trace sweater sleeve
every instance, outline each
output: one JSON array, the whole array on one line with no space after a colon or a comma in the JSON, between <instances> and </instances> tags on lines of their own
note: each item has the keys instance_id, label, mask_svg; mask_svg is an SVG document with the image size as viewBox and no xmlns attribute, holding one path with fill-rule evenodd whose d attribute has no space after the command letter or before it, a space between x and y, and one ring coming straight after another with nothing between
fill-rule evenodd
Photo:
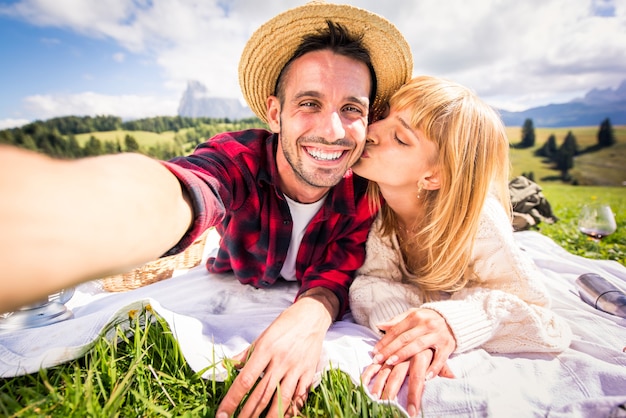
<instances>
[{"instance_id":1,"label":"sweater sleeve","mask_svg":"<svg viewBox=\"0 0 626 418\"><path fill-rule=\"evenodd\" d=\"M457 342L456 353L479 347L491 352L505 353L520 352L559 352L567 348L571 342L572 334L568 324L551 310L547 291L543 283L544 277L534 264L515 243L510 222L500 204L493 198L489 198L484 207L470 267L467 273L471 275L468 285L460 291L456 292L447 300L433 301L422 305L423 308L433 309L443 316L452 330Z\"/></svg>"},{"instance_id":2,"label":"sweater sleeve","mask_svg":"<svg viewBox=\"0 0 626 418\"><path fill-rule=\"evenodd\" d=\"M349 291L350 297L350 308L354 318L357 323L368 327L378 334L382 335L377 325L390 319L404 312L417 303L419 306L419 298L410 285L401 283L402 275L399 267L400 254L394 249L389 236L382 237L380 229L381 223L379 216L375 221L370 230L366 244L366 257L363 265L357 272Z\"/></svg>"},{"instance_id":3,"label":"sweater sleeve","mask_svg":"<svg viewBox=\"0 0 626 418\"><path fill-rule=\"evenodd\" d=\"M490 196L484 207L470 265L466 273L470 278L465 288L449 295L442 294L438 299L423 304L423 295L416 286L402 283L401 256L392 243L391 238L381 236L379 218L374 224L370 232L366 246L366 259L350 289L351 308L356 322L369 327L380 335L377 324L388 320L412 308L425 308L434 310L444 317L453 333L457 343L456 353L480 347L490 352L506 353L521 352L559 352L567 348L571 342L572 334L568 324L551 310L547 291L543 283L545 278L530 258L526 256L514 241L511 224L499 202Z\"/></svg>"}]
</instances>

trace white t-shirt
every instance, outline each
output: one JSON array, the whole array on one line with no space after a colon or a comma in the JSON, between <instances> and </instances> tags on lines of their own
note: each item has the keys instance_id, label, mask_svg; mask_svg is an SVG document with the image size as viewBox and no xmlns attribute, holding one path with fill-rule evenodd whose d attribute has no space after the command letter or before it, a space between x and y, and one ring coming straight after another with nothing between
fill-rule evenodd
<instances>
[{"instance_id":1,"label":"white t-shirt","mask_svg":"<svg viewBox=\"0 0 626 418\"><path fill-rule=\"evenodd\" d=\"M309 223L322 206L325 200L325 196L316 202L308 204L299 203L285 196L287 202L289 206L293 223L292 234L286 258L280 273L285 280L292 281L296 281L296 270L295 265L298 252L302 238Z\"/></svg>"}]
</instances>

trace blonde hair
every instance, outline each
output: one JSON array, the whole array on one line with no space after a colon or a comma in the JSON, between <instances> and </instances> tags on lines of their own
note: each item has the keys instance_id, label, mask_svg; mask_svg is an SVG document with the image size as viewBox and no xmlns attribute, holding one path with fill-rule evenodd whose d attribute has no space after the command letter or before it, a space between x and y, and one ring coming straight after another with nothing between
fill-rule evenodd
<instances>
[{"instance_id":1,"label":"blonde hair","mask_svg":"<svg viewBox=\"0 0 626 418\"><path fill-rule=\"evenodd\" d=\"M412 115L409 123L437 145L438 153L436 164L440 183L439 190L422 190L420 198L425 206L425 216L417 225L417 232L402 244L402 251L408 268L416 277L409 280L420 287L427 297L438 291L455 291L464 288L472 273L466 274L478 228L480 214L488 194L492 192L511 216L511 208L508 187L509 167L509 145L505 130L499 115L470 90L454 82L429 76L420 76L409 81L391 97L390 106L395 110L411 109ZM383 233L389 234L397 230L397 222L394 212L383 204L381 210ZM377 207L381 206L378 186L370 181L370 203Z\"/></svg>"}]
</instances>

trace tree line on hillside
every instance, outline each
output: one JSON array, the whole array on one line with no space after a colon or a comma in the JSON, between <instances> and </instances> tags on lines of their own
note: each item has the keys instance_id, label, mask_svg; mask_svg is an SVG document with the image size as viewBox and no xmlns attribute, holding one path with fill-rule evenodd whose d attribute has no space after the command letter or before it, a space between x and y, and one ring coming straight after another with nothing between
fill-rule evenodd
<instances>
[{"instance_id":1,"label":"tree line on hillside","mask_svg":"<svg viewBox=\"0 0 626 418\"><path fill-rule=\"evenodd\" d=\"M172 117L164 116L127 121L115 116L68 116L55 118L44 121L36 121L18 128L7 129L0 131L0 142L43 153L52 157L69 159L124 152L139 152L159 159L166 160L183 154L203 141L220 132L240 130L263 126L263 122L256 118L250 118L239 120L231 120L227 118L193 118L177 116ZM97 133L110 131L144 131L158 133L170 131L175 132L174 139L171 143L161 143L148 147L143 147L132 134L126 133L123 140L102 140L97 137ZM82 145L77 141L76 135L91 133L89 139Z\"/></svg>"},{"instance_id":2,"label":"tree line on hillside","mask_svg":"<svg viewBox=\"0 0 626 418\"><path fill-rule=\"evenodd\" d=\"M568 131L561 145L557 145L557 140L554 134L551 134L543 145L535 150L535 155L546 158L555 168L561 172L561 180L575 183L575 179L572 179L569 172L574 166L574 157L581 153L577 140L572 131ZM585 152L593 151L614 145L616 140L612 125L609 118L605 118L600 124L597 135L597 144L586 149ZM522 135L520 143L515 145L516 148L531 148L535 146L536 138L532 119L526 119L522 127ZM523 173L527 177L533 177L531 173Z\"/></svg>"}]
</instances>

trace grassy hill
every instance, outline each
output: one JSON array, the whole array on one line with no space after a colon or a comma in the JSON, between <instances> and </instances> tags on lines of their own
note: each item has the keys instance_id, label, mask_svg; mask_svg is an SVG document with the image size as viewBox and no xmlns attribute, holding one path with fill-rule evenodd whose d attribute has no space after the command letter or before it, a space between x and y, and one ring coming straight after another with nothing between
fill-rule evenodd
<instances>
[{"instance_id":1,"label":"grassy hill","mask_svg":"<svg viewBox=\"0 0 626 418\"><path fill-rule=\"evenodd\" d=\"M101 141L107 141L118 142L123 146L126 135L129 135L135 138L142 148L146 148L147 149L158 144L170 144L174 139L175 133L172 131L168 131L160 133L140 131L114 130L116 131L95 132L76 135L76 139L81 146L88 142L89 139L92 135Z\"/></svg>"},{"instance_id":2,"label":"grassy hill","mask_svg":"<svg viewBox=\"0 0 626 418\"><path fill-rule=\"evenodd\" d=\"M574 166L570 173L577 181L579 185L589 185L622 186L626 179L626 126L613 127L616 139L616 144L610 147L591 152L583 153L574 158ZM555 135L557 142L557 147L561 145L567 133L571 130L576 139L580 150L582 151L597 144L597 137L598 127L576 127L572 128L535 128L536 143L534 147L525 149L511 148L512 176L520 175L525 172L533 172L535 180L540 183L551 182L560 183L560 173L541 157L534 156L535 151L543 145L551 134ZM521 143L522 127L507 127L507 134L511 144Z\"/></svg>"}]
</instances>

